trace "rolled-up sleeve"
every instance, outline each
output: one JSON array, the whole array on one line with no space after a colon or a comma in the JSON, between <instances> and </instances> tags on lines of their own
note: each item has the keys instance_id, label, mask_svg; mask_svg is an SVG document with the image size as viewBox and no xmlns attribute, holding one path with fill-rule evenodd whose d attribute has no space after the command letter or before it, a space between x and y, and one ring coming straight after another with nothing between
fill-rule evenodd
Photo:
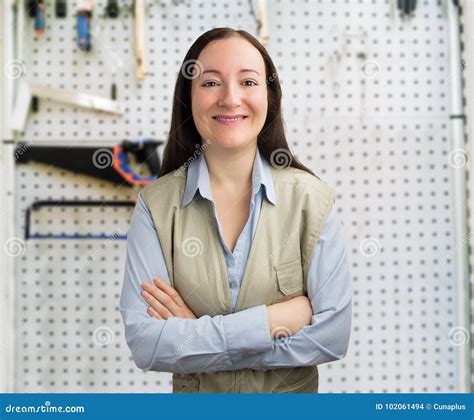
<instances>
[{"instance_id":1,"label":"rolled-up sleeve","mask_svg":"<svg viewBox=\"0 0 474 420\"><path fill-rule=\"evenodd\" d=\"M137 367L146 370L180 373L208 373L229 369L232 365L230 356L249 353L259 353L271 350L274 345L268 327L266 305L261 305L229 315L203 316L198 319L186 319L171 317L166 320L158 320L147 313L147 304L141 297L142 283L155 277L160 277L170 285L170 281L160 242L150 213L140 196L133 214L127 238L127 254L124 277L119 306L125 329L125 338Z\"/></svg>"}]
</instances>

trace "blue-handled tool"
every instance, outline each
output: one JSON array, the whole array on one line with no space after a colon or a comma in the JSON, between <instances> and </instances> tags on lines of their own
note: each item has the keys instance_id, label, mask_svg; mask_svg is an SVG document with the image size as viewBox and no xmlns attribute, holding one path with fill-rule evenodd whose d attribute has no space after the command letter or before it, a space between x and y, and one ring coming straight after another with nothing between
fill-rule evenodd
<instances>
[{"instance_id":1,"label":"blue-handled tool","mask_svg":"<svg viewBox=\"0 0 474 420\"><path fill-rule=\"evenodd\" d=\"M80 2L77 15L77 41L78 47L82 50L89 51L92 47L91 37L90 30L91 25L93 4L93 0L86 0L81 2Z\"/></svg>"},{"instance_id":2,"label":"blue-handled tool","mask_svg":"<svg viewBox=\"0 0 474 420\"><path fill-rule=\"evenodd\" d=\"M43 35L45 28L45 8L43 0L39 0L36 5L35 10L35 24L34 26L36 35L40 36Z\"/></svg>"},{"instance_id":3,"label":"blue-handled tool","mask_svg":"<svg viewBox=\"0 0 474 420\"><path fill-rule=\"evenodd\" d=\"M32 18L34 18L34 27L36 35L40 36L43 35L45 28L45 6L43 0L30 0L25 3L27 14Z\"/></svg>"}]
</instances>

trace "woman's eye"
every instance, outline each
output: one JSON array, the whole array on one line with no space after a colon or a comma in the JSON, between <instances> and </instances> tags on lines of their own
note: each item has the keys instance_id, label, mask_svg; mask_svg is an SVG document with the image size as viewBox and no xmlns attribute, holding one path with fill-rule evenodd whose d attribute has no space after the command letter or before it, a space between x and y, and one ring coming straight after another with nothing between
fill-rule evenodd
<instances>
[{"instance_id":1,"label":"woman's eye","mask_svg":"<svg viewBox=\"0 0 474 420\"><path fill-rule=\"evenodd\" d=\"M207 81L209 82L204 82L202 85L202 87L210 87L219 86L219 83L215 81ZM246 80L241 83L245 86L256 86L258 85L255 81L251 80Z\"/></svg>"},{"instance_id":2,"label":"woman's eye","mask_svg":"<svg viewBox=\"0 0 474 420\"><path fill-rule=\"evenodd\" d=\"M204 87L210 87L217 86L217 82L213 81L209 81L204 83L201 85Z\"/></svg>"}]
</instances>

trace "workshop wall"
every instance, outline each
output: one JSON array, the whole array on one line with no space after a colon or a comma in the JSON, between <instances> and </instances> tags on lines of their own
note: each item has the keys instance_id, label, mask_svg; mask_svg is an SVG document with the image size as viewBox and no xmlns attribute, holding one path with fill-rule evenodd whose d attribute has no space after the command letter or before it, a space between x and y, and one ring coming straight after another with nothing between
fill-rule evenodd
<instances>
[{"instance_id":1,"label":"workshop wall","mask_svg":"<svg viewBox=\"0 0 474 420\"><path fill-rule=\"evenodd\" d=\"M277 66L283 90L284 112L289 142L298 157L337 191L336 206L346 234L354 282L353 325L350 348L344 360L320 366L320 392L457 392L457 358L451 334L455 324L455 283L453 275L453 197L450 158L447 29L446 13L441 2L420 1L413 17L402 19L392 0L270 0L269 5L269 51ZM171 373L141 372L133 363L125 343L120 315L117 309L125 258L125 239L132 209L106 205L92 208L43 207L30 213L31 233L70 234L70 239L27 239L25 254L17 262L16 330L22 331L16 342L16 392L171 392ZM195 37L214 26L228 26L256 33L255 19L250 1L148 1L146 17L150 75L142 82L136 82L133 43L133 15L124 1L117 19L104 17L105 0L96 0L92 20L92 50L86 53L76 46L76 1L69 2L67 18L57 18L50 3L46 7L46 31L40 38L34 34L33 19L25 18L23 45L27 81L110 98L112 83L117 85L117 99L124 107L123 117L99 113L41 100L37 112L30 115L21 141L69 146L85 144L103 147L126 140L165 139L169 127L174 83L181 61ZM137 190L37 162L16 165L16 226L24 233L26 210L37 200L133 200ZM78 239L73 235L102 234L102 239Z\"/></svg>"}]
</instances>

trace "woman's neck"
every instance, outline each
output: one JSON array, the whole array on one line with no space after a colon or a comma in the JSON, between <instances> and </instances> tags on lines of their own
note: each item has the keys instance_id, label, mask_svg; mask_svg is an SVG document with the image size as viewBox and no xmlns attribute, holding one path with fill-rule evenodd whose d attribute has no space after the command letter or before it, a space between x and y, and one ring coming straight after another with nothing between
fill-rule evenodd
<instances>
[{"instance_id":1,"label":"woman's neck","mask_svg":"<svg viewBox=\"0 0 474 420\"><path fill-rule=\"evenodd\" d=\"M252 184L252 175L254 163L256 155L256 143L250 147L238 151L226 152L228 151L206 149L204 153L208 169L210 182L212 186L222 189L231 190L245 190L251 188Z\"/></svg>"}]
</instances>

